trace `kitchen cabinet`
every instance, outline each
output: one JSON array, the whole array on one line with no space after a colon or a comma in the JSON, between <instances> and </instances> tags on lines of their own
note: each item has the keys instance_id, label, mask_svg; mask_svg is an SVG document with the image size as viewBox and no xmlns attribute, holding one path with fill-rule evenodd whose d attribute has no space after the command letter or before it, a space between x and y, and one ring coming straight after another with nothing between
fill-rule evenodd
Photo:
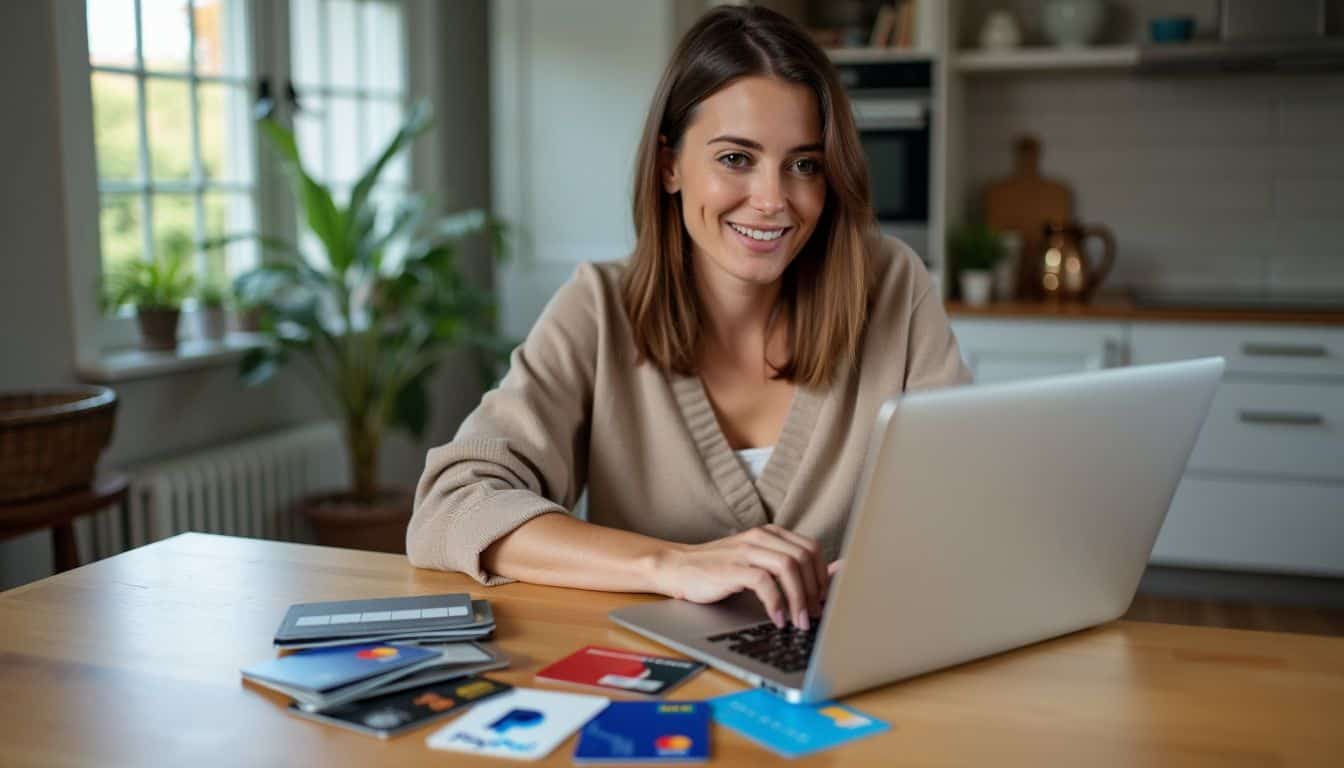
<instances>
[{"instance_id":1,"label":"kitchen cabinet","mask_svg":"<svg viewBox=\"0 0 1344 768\"><path fill-rule=\"evenodd\" d=\"M1344 576L1344 328L1329 326L1155 322L1138 319L1111 321L953 317L952 324L964 358L982 384L1132 364L1151 364L1215 356L1224 356L1228 366L1151 556L1155 565Z\"/></svg>"},{"instance_id":2,"label":"kitchen cabinet","mask_svg":"<svg viewBox=\"0 0 1344 768\"><path fill-rule=\"evenodd\" d=\"M974 374L977 384L1004 382L1113 367L1124 363L1126 332L1124 324L1091 321L1065 322L1049 320L1023 320L1019 321L954 319L952 324L963 358Z\"/></svg>"},{"instance_id":3,"label":"kitchen cabinet","mask_svg":"<svg viewBox=\"0 0 1344 768\"><path fill-rule=\"evenodd\" d=\"M1227 368L1151 559L1157 564L1260 570L1334 576L1344 575L1344 328L1164 323L1133 323L1130 336L1130 359L1137 365L1216 355L1226 358Z\"/></svg>"}]
</instances>

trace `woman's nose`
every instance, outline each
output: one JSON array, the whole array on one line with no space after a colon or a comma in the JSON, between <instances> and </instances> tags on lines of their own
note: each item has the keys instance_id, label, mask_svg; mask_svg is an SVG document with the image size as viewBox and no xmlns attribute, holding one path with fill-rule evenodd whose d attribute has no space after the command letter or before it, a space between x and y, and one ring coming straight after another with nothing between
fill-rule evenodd
<instances>
[{"instance_id":1,"label":"woman's nose","mask_svg":"<svg viewBox=\"0 0 1344 768\"><path fill-rule=\"evenodd\" d=\"M785 206L783 181L778 173L763 172L758 174L752 191L751 206L767 217L776 214L784 210Z\"/></svg>"}]
</instances>

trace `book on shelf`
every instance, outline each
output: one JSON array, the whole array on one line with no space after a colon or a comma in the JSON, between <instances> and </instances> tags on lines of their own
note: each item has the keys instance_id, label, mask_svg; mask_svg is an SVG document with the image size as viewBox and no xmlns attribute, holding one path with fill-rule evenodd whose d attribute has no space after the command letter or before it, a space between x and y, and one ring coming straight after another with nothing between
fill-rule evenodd
<instances>
[{"instance_id":1,"label":"book on shelf","mask_svg":"<svg viewBox=\"0 0 1344 768\"><path fill-rule=\"evenodd\" d=\"M916 0L901 0L897 13L897 19L891 42L890 47L906 49L913 47L914 41L917 6Z\"/></svg>"},{"instance_id":2,"label":"book on shelf","mask_svg":"<svg viewBox=\"0 0 1344 768\"><path fill-rule=\"evenodd\" d=\"M885 3L879 8L869 39L869 48L911 48L914 44L917 5L916 0L895 0L895 2Z\"/></svg>"},{"instance_id":3,"label":"book on shelf","mask_svg":"<svg viewBox=\"0 0 1344 768\"><path fill-rule=\"evenodd\" d=\"M895 6L890 4L883 4L878 11L869 40L869 48L883 48L891 44L895 35L899 17L899 12Z\"/></svg>"}]
</instances>

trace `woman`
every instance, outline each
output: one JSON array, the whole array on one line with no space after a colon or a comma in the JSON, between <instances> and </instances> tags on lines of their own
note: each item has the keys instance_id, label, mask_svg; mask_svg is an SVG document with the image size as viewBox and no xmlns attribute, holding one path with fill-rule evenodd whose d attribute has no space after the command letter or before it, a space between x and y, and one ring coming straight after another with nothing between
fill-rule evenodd
<instances>
[{"instance_id":1,"label":"woman","mask_svg":"<svg viewBox=\"0 0 1344 768\"><path fill-rule=\"evenodd\" d=\"M898 241L878 237L869 203L867 173L847 99L828 59L798 26L760 7L720 7L706 14L682 39L654 97L637 160L634 217L637 245L628 263L584 264L558 292L513 358L508 376L466 420L452 442L429 452L406 544L416 566L464 571L487 585L515 580L599 590L652 592L704 603L752 589L775 624L808 628L821 607L878 406L893 393L969 381L938 296L914 253ZM587 523L567 515L586 485L590 512Z\"/></svg>"}]
</instances>

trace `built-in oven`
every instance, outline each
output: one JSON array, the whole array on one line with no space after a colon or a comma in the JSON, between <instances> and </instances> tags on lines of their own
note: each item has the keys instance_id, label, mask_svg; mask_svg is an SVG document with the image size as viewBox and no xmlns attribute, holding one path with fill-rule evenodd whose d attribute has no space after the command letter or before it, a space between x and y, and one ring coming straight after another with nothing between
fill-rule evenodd
<instances>
[{"instance_id":1,"label":"built-in oven","mask_svg":"<svg viewBox=\"0 0 1344 768\"><path fill-rule=\"evenodd\" d=\"M904 239L927 261L929 250L929 222L932 107L932 63L928 60L845 63L836 65L850 97L861 141L868 160L872 203L881 228Z\"/></svg>"}]
</instances>

